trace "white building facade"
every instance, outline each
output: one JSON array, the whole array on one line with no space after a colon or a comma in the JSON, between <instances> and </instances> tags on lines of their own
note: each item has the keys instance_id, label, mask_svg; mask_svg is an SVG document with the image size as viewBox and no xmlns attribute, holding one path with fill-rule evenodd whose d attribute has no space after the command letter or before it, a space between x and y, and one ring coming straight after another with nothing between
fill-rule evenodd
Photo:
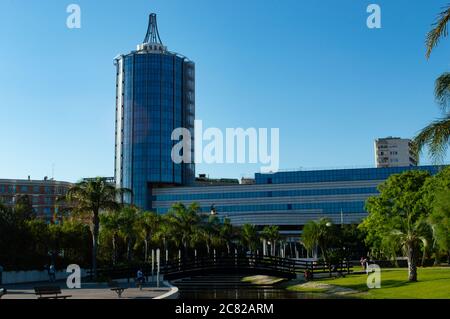
<instances>
[{"instance_id":1,"label":"white building facade","mask_svg":"<svg viewBox=\"0 0 450 319\"><path fill-rule=\"evenodd\" d=\"M375 153L375 162L377 168L397 167L418 166L418 161L417 156L414 154L412 141L409 139L404 139L396 137L389 137L383 138L376 139L374 143Z\"/></svg>"}]
</instances>

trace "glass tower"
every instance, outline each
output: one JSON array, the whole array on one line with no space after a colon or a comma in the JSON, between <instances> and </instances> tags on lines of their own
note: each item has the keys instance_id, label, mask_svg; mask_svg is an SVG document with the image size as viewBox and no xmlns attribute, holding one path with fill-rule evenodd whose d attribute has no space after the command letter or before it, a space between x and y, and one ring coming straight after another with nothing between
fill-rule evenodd
<instances>
[{"instance_id":1,"label":"glass tower","mask_svg":"<svg viewBox=\"0 0 450 319\"><path fill-rule=\"evenodd\" d=\"M152 186L177 185L188 185L192 183L195 177L194 150L192 146L191 153L192 163L174 163L171 157L172 147L180 141L172 141L171 134L175 128L185 128L189 130L192 138L191 145L194 145L195 91L195 64L184 56L167 50L160 38L156 21L156 14L150 14L148 29L143 43L137 46L137 50L117 57L113 60L116 67L116 130L115 153L115 179L117 187L128 188L133 192L123 195L123 201L137 206L143 209L151 209L152 195Z\"/></svg>"}]
</instances>

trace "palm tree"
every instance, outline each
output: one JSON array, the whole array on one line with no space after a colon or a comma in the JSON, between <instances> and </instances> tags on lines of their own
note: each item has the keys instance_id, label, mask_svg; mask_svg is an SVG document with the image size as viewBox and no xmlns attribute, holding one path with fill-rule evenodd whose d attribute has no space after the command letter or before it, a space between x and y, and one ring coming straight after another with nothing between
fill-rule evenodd
<instances>
[{"instance_id":1,"label":"palm tree","mask_svg":"<svg viewBox=\"0 0 450 319\"><path fill-rule=\"evenodd\" d=\"M450 113L448 112L449 108L448 102L450 101L450 73L445 73L436 80L435 89L435 95L436 99L440 105L444 116L441 118L436 120L421 130L414 140L418 153L426 146L428 147L430 155L437 161L442 160L448 148L450 136Z\"/></svg>"},{"instance_id":2,"label":"palm tree","mask_svg":"<svg viewBox=\"0 0 450 319\"><path fill-rule=\"evenodd\" d=\"M168 213L168 218L172 227L173 233L173 238L179 238L182 246L183 246L186 257L187 255L189 246L191 242L192 237L195 232L195 228L198 224L200 220L200 217L198 213L199 209L199 204L193 203L187 207L180 203L178 203L173 205L171 209Z\"/></svg>"},{"instance_id":3,"label":"palm tree","mask_svg":"<svg viewBox=\"0 0 450 319\"><path fill-rule=\"evenodd\" d=\"M167 251L169 246L169 241L175 237L175 239L177 238L174 229L174 227L171 221L171 217L167 214L163 215L159 215L159 225L154 235L154 238L158 241L162 242L162 244L164 251Z\"/></svg>"},{"instance_id":4,"label":"palm tree","mask_svg":"<svg viewBox=\"0 0 450 319\"><path fill-rule=\"evenodd\" d=\"M127 249L127 260L129 264L131 260L131 249L133 241L136 239L136 235L137 221L139 217L139 210L135 207L130 206L122 208L119 214L119 233L125 241Z\"/></svg>"},{"instance_id":5,"label":"palm tree","mask_svg":"<svg viewBox=\"0 0 450 319\"><path fill-rule=\"evenodd\" d=\"M259 238L257 230L255 225L248 224L244 224L241 230L240 237L241 237L241 241L242 245L252 252L257 249Z\"/></svg>"},{"instance_id":6,"label":"palm tree","mask_svg":"<svg viewBox=\"0 0 450 319\"><path fill-rule=\"evenodd\" d=\"M317 258L318 240L318 235L319 233L318 228L318 224L314 221L310 220L312 221L309 221L304 225L303 230L301 237L301 244L304 246L307 251L308 257L310 254L313 258Z\"/></svg>"},{"instance_id":7,"label":"palm tree","mask_svg":"<svg viewBox=\"0 0 450 319\"><path fill-rule=\"evenodd\" d=\"M153 212L143 212L139 217L137 223L137 228L141 238L144 242L144 262L148 262L148 257L149 243L152 238L157 232L160 225L161 219L159 215Z\"/></svg>"},{"instance_id":8,"label":"palm tree","mask_svg":"<svg viewBox=\"0 0 450 319\"><path fill-rule=\"evenodd\" d=\"M92 238L92 267L94 278L97 279L97 257L99 230L99 226L100 222L99 217L100 212L104 210L117 211L121 206L115 199L122 193L129 190L117 188L109 184L103 178L97 178L92 180L79 182L69 189L65 197L65 201L72 206L71 208L73 213L81 217L89 222Z\"/></svg>"},{"instance_id":9,"label":"palm tree","mask_svg":"<svg viewBox=\"0 0 450 319\"><path fill-rule=\"evenodd\" d=\"M219 231L221 239L225 242L227 249L228 254L230 254L232 242L235 235L233 227L229 219L225 218L222 225L221 226Z\"/></svg>"},{"instance_id":10,"label":"palm tree","mask_svg":"<svg viewBox=\"0 0 450 319\"><path fill-rule=\"evenodd\" d=\"M436 161L441 161L447 151L450 140L450 114L448 114L443 118L436 120L421 130L420 132L414 139L418 153L426 146L429 148L429 152L432 158Z\"/></svg>"},{"instance_id":11,"label":"palm tree","mask_svg":"<svg viewBox=\"0 0 450 319\"><path fill-rule=\"evenodd\" d=\"M327 248L332 238L332 234L331 230L332 222L327 218L322 218L317 221L310 221L305 224L301 238L301 242L307 251L312 254L314 258L317 258L317 251L319 247L321 251L323 258L327 261Z\"/></svg>"},{"instance_id":12,"label":"palm tree","mask_svg":"<svg viewBox=\"0 0 450 319\"><path fill-rule=\"evenodd\" d=\"M437 102L442 106L443 117L434 121L430 124L421 130L414 140L416 145L416 150L418 154L426 146L428 146L431 157L436 161L442 160L448 148L450 135L450 115L448 112L448 103L450 95L450 73L446 72L437 79L435 85L435 95ZM450 5L447 5L439 15L437 20L433 25L432 30L427 34L426 41L426 54L427 60L430 56L432 51L437 45L442 37L447 37L448 33L447 25L450 20Z\"/></svg>"},{"instance_id":13,"label":"palm tree","mask_svg":"<svg viewBox=\"0 0 450 319\"><path fill-rule=\"evenodd\" d=\"M448 264L450 264L450 191L448 188L447 190L438 192L435 196L436 196L433 204L432 212L428 218L431 228L433 233L434 245L437 250L437 254L442 253L447 255L448 260ZM437 255L436 260L436 264L439 259Z\"/></svg>"},{"instance_id":14,"label":"palm tree","mask_svg":"<svg viewBox=\"0 0 450 319\"><path fill-rule=\"evenodd\" d=\"M431 26L433 26L432 30L428 32L426 39L426 57L429 58L433 49L436 47L442 37L447 37L448 33L447 26L450 19L450 5L448 5L442 9L444 9L438 16L437 21Z\"/></svg>"},{"instance_id":15,"label":"palm tree","mask_svg":"<svg viewBox=\"0 0 450 319\"><path fill-rule=\"evenodd\" d=\"M210 254L211 248L213 246L219 246L221 242L220 233L220 221L218 217L214 215L210 215L206 216L203 216L203 220L200 223L195 229L195 233L196 241L199 242L205 243L207 250L207 254Z\"/></svg>"},{"instance_id":16,"label":"palm tree","mask_svg":"<svg viewBox=\"0 0 450 319\"><path fill-rule=\"evenodd\" d=\"M100 223L102 231L103 232L104 231L108 232L111 236L112 242L112 264L116 266L117 260L117 242L119 234L119 230L120 218L119 214L115 212L108 212L110 213L100 215Z\"/></svg>"},{"instance_id":17,"label":"palm tree","mask_svg":"<svg viewBox=\"0 0 450 319\"><path fill-rule=\"evenodd\" d=\"M427 234L428 230L426 221L422 219L415 219L412 213L408 213L406 217L397 219L391 224L386 226L388 233L386 238L395 245L400 245L402 248L408 260L408 275L409 281L413 282L417 281L417 265L421 245L425 250L428 245Z\"/></svg>"},{"instance_id":18,"label":"palm tree","mask_svg":"<svg viewBox=\"0 0 450 319\"><path fill-rule=\"evenodd\" d=\"M280 227L276 226L272 225L273 226L265 226L263 229L262 233L262 237L264 238L271 243L271 256L275 256L276 248L276 244L280 237L279 228Z\"/></svg>"}]
</instances>

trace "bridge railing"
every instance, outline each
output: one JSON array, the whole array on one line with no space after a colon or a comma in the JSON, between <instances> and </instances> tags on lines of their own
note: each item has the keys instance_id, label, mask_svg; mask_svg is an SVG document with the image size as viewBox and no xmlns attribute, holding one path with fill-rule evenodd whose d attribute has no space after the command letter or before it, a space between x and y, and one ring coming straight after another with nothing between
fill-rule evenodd
<instances>
[{"instance_id":1,"label":"bridge railing","mask_svg":"<svg viewBox=\"0 0 450 319\"><path fill-rule=\"evenodd\" d=\"M316 274L329 274L331 277L333 273L351 273L353 267L351 262L345 260L338 263L333 264L317 261L311 261L301 260L271 256L264 256L263 255L237 255L219 256L215 257L211 256L204 256L192 258L179 258L172 260L160 265L160 274L166 275L205 270L236 270L249 269L293 275L299 274L303 274L308 270L313 277ZM126 278L135 278L138 269L141 269L146 276L156 275L156 265L152 268L151 264L143 264L145 265L130 267L115 267L98 269L98 276L111 279Z\"/></svg>"}]
</instances>

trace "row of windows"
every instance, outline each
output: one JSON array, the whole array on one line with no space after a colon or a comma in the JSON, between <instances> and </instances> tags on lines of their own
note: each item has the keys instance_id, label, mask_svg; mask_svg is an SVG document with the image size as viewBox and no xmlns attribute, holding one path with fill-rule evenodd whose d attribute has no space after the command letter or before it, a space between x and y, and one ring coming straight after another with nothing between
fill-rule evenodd
<instances>
[{"instance_id":1,"label":"row of windows","mask_svg":"<svg viewBox=\"0 0 450 319\"><path fill-rule=\"evenodd\" d=\"M134 94L135 98L140 100L143 99L147 99L151 102L157 101L156 96L168 102L172 102L174 95L173 85L150 82L148 83L146 82L134 83ZM181 94L181 86L178 93ZM147 96L148 93L149 99Z\"/></svg>"},{"instance_id":2,"label":"row of windows","mask_svg":"<svg viewBox=\"0 0 450 319\"><path fill-rule=\"evenodd\" d=\"M43 197L39 195L29 195L32 204L37 204L42 203L47 204L49 205L54 203L55 201L56 200L52 197ZM15 201L15 196L13 195L9 195L11 196L0 196L0 202L2 202L8 204L13 204Z\"/></svg>"},{"instance_id":3,"label":"row of windows","mask_svg":"<svg viewBox=\"0 0 450 319\"><path fill-rule=\"evenodd\" d=\"M54 188L54 187L47 186L43 187L38 186L18 185L0 185L0 194L3 193L8 193L12 194L16 193L37 194L42 194L40 193L49 194L64 194L66 191L66 189L61 187Z\"/></svg>"},{"instance_id":4,"label":"row of windows","mask_svg":"<svg viewBox=\"0 0 450 319\"><path fill-rule=\"evenodd\" d=\"M280 172L272 174L255 174L256 184L270 184L293 183L333 182L344 181L380 180L385 180L391 175L401 173L408 170L424 170L434 174L438 172L443 166L423 166L421 167L401 167L379 168L351 169L328 170L318 171L307 171L285 172Z\"/></svg>"},{"instance_id":5,"label":"row of windows","mask_svg":"<svg viewBox=\"0 0 450 319\"><path fill-rule=\"evenodd\" d=\"M162 135L160 136L156 135L142 134L136 134L135 137L134 142L137 144L143 144L147 145L150 144L157 145L161 145L165 148L166 148L170 149L176 142L177 141L172 141L170 136L166 135ZM125 139L124 143L131 143L131 141ZM170 151L169 154L170 156Z\"/></svg>"},{"instance_id":6,"label":"row of windows","mask_svg":"<svg viewBox=\"0 0 450 319\"><path fill-rule=\"evenodd\" d=\"M161 123L159 133L160 131L161 135L164 135L170 138L173 128L177 125L174 125L173 121L168 122L170 123ZM157 131L157 130L153 128L152 130L144 128L145 129L135 129L135 135L139 134L143 134L147 133L151 131Z\"/></svg>"},{"instance_id":7,"label":"row of windows","mask_svg":"<svg viewBox=\"0 0 450 319\"><path fill-rule=\"evenodd\" d=\"M291 204L268 204L250 205L228 206L215 206L216 212L219 214L245 212L249 212L257 214L258 212L273 211L300 210L314 210L325 213L365 213L365 201L357 201L355 202L336 202ZM168 212L171 208L156 208L157 213L164 214ZM201 207L200 209L202 213L209 213L212 207Z\"/></svg>"},{"instance_id":8,"label":"row of windows","mask_svg":"<svg viewBox=\"0 0 450 319\"><path fill-rule=\"evenodd\" d=\"M229 193L192 194L159 195L153 196L153 201L174 201L197 200L220 199L252 198L288 197L303 196L326 195L339 195L362 194L376 194L378 192L376 187L367 187L363 188L350 188L328 189L310 189L298 190L276 191L241 192Z\"/></svg>"}]
</instances>

